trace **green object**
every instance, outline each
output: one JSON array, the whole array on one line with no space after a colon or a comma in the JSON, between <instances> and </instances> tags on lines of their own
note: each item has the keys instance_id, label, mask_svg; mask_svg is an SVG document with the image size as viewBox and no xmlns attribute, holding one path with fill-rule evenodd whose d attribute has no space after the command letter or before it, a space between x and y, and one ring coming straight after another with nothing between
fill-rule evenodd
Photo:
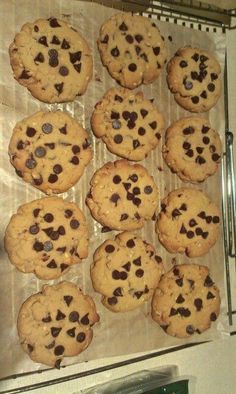
<instances>
[{"instance_id":1,"label":"green object","mask_svg":"<svg viewBox=\"0 0 236 394\"><path fill-rule=\"evenodd\" d=\"M147 391L144 391L143 394L189 394L188 385L188 380L181 380L183 381L179 381L165 385L161 387L155 388L151 390Z\"/></svg>"}]
</instances>

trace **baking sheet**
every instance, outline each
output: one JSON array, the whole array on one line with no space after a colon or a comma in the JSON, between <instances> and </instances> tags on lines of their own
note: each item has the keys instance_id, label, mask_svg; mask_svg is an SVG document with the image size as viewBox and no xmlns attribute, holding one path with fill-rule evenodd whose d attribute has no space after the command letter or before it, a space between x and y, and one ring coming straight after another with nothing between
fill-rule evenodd
<instances>
[{"instance_id":1,"label":"baking sheet","mask_svg":"<svg viewBox=\"0 0 236 394\"><path fill-rule=\"evenodd\" d=\"M70 201L75 201L82 209L87 217L90 233L90 250L88 258L80 265L74 266L60 279L74 282L94 298L101 320L94 328L94 338L89 348L77 357L64 359L63 365L108 357L164 348L191 342L218 339L227 328L227 323L224 281L223 237L222 232L218 243L204 256L190 261L209 266L213 277L221 291L222 302L221 315L211 329L201 335L182 340L167 336L150 317L150 303L129 313L115 314L104 308L100 301L100 296L93 291L89 274L89 269L95 249L107 238L114 237L117 232L102 233L100 224L93 220L84 202L89 188L89 182L95 170L108 161L119 159L116 155L109 153L104 144L93 136L90 127L90 117L94 107L108 88L118 86L101 63L96 43L99 27L109 16L118 11L96 4L73 0L34 1L30 0L0 1L0 62L1 66L0 85L0 213L2 225L0 229L0 272L1 276L0 297L0 346L1 350L0 363L0 377L46 368L33 362L20 348L16 327L17 316L20 306L27 297L40 290L45 281L39 280L32 274L24 274L16 270L10 263L4 250L3 244L4 232L12 214L16 212L19 205L45 195L17 177L9 161L7 151L12 130L16 122L39 110L63 109L76 118L90 133L95 156L79 183L61 196ZM26 21L54 16L68 21L85 36L92 50L94 59L94 69L93 78L84 96L78 98L72 103L56 105L47 105L32 97L28 91L14 80L9 62L8 48L16 33ZM223 75L225 48L225 35L217 33L211 34L164 22L157 22L168 47L168 59L172 56L178 48L185 45L198 46L204 49L216 52L221 65ZM183 116L191 115L177 105L167 87L164 69L160 78L151 85L136 89L142 90L147 98L154 99L156 104L165 116L166 126ZM141 162L154 177L162 199L170 191L178 187L191 185L182 183L163 162L161 152L162 139L157 149ZM154 222L150 221L143 229L136 232L156 247L157 253L163 257L166 269L174 263L190 262L186 256L168 254L158 241L154 228ZM213 127L220 132L223 141L224 128L224 102L222 93L221 98L211 112L199 115L209 119ZM218 173L199 186L191 186L204 190L216 203L221 204L220 170Z\"/></svg>"}]
</instances>

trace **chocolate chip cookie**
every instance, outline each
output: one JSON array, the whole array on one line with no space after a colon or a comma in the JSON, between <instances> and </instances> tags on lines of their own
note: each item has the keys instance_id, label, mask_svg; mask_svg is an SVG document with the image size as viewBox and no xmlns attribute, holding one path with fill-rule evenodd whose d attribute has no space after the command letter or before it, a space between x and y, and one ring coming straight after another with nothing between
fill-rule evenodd
<instances>
[{"instance_id":1,"label":"chocolate chip cookie","mask_svg":"<svg viewBox=\"0 0 236 394\"><path fill-rule=\"evenodd\" d=\"M81 260L87 257L88 251L88 230L86 221L84 216L80 209L73 203L69 202L57 197L49 197L30 202L19 207L16 214L13 215L7 227L5 237L5 248L8 254L10 260L21 272L28 273L33 272L38 277L42 279L52 279L57 278L69 270L70 266L81 262Z\"/></svg>"},{"instance_id":2,"label":"chocolate chip cookie","mask_svg":"<svg viewBox=\"0 0 236 394\"><path fill-rule=\"evenodd\" d=\"M131 164L126 160L119 160L115 162L108 162L101 168L95 172L90 182L91 188L86 200L88 206L93 217L103 225L116 230L126 230L131 231L143 227L146 220L151 219L157 207L158 201L158 191L153 179L144 167L138 164Z\"/></svg>"},{"instance_id":3,"label":"chocolate chip cookie","mask_svg":"<svg viewBox=\"0 0 236 394\"><path fill-rule=\"evenodd\" d=\"M163 329L169 335L181 338L192 336L195 332L199 334L210 328L211 324L216 320L220 312L220 296L219 291L210 276L208 267L192 264L175 265L169 272L163 275L154 294L152 302L152 317Z\"/></svg>"},{"instance_id":4,"label":"chocolate chip cookie","mask_svg":"<svg viewBox=\"0 0 236 394\"><path fill-rule=\"evenodd\" d=\"M88 134L78 123L78 122L66 113L61 111L51 112L44 112L40 111L17 123L13 131L9 146L9 154L11 162L15 168L18 176L35 187L48 194L65 192L79 180L92 157L92 151L88 139Z\"/></svg>"},{"instance_id":5,"label":"chocolate chip cookie","mask_svg":"<svg viewBox=\"0 0 236 394\"><path fill-rule=\"evenodd\" d=\"M43 102L54 103L73 101L77 95L82 95L86 90L88 83L92 76L92 58L90 49L86 41L79 32L65 22L54 17L47 19L39 19L32 23L26 23L16 35L13 42L10 46L9 51L11 64L14 74L16 80L30 91L32 95Z\"/></svg>"},{"instance_id":6,"label":"chocolate chip cookie","mask_svg":"<svg viewBox=\"0 0 236 394\"><path fill-rule=\"evenodd\" d=\"M221 69L217 60L212 53L197 48L185 47L179 49L171 60L167 63L167 81L169 88L174 95L174 97L177 103L190 112L204 112L209 110L216 104L221 92L221 82L220 77Z\"/></svg>"},{"instance_id":7,"label":"chocolate chip cookie","mask_svg":"<svg viewBox=\"0 0 236 394\"><path fill-rule=\"evenodd\" d=\"M74 284L65 281L55 285L44 285L41 292L32 295L24 302L19 312L17 325L18 329L19 339L23 349L33 361L45 364L49 366L59 368L63 357L69 357L76 356L87 348L92 340L93 334L91 327L99 321L99 315L97 314L95 305L91 297L84 295L80 289Z\"/></svg>"},{"instance_id":8,"label":"chocolate chip cookie","mask_svg":"<svg viewBox=\"0 0 236 394\"><path fill-rule=\"evenodd\" d=\"M156 147L161 137L161 133L164 126L164 118L150 100L145 99L142 92L135 93L126 89L109 89L106 93L101 101L97 103L91 119L92 128L95 135L103 140L110 151L124 158L135 161L143 160L147 156L150 151Z\"/></svg>"},{"instance_id":9,"label":"chocolate chip cookie","mask_svg":"<svg viewBox=\"0 0 236 394\"><path fill-rule=\"evenodd\" d=\"M131 13L119 13L114 15L102 25L98 41L98 45L103 65L106 66L111 76L123 86L132 89L143 83L148 84L152 83L160 74L166 59L167 53L164 40L154 21L142 16Z\"/></svg>"},{"instance_id":10,"label":"chocolate chip cookie","mask_svg":"<svg viewBox=\"0 0 236 394\"><path fill-rule=\"evenodd\" d=\"M181 188L171 192L162 200L161 207L161 211L157 218L156 227L156 231L158 234L159 240L170 253L185 253L190 257L198 257L208 252L211 247L215 244L219 235L220 221L220 213L218 207L200 190L188 188Z\"/></svg>"},{"instance_id":11,"label":"chocolate chip cookie","mask_svg":"<svg viewBox=\"0 0 236 394\"><path fill-rule=\"evenodd\" d=\"M163 271L163 266L161 257L156 255L153 247L145 241L130 232L124 232L119 234L113 239L108 239L95 251L93 261L91 268L91 276L94 289L102 295L102 304L113 312L122 312L132 310L138 307L151 298L154 290L157 286Z\"/></svg>"},{"instance_id":12,"label":"chocolate chip cookie","mask_svg":"<svg viewBox=\"0 0 236 394\"><path fill-rule=\"evenodd\" d=\"M162 149L164 158L168 166L184 181L195 183L204 181L208 177L217 171L221 159L222 151L222 147L219 134L212 128L209 122L205 119L197 117L190 117L186 118L183 118L175 122L167 129L165 137L165 143Z\"/></svg>"}]
</instances>

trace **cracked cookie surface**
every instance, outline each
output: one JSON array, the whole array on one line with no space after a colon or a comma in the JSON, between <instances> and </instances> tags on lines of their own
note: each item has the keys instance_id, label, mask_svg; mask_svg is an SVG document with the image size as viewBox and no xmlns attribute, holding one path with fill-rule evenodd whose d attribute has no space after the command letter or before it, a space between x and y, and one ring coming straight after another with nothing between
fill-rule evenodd
<instances>
[{"instance_id":1,"label":"cracked cookie surface","mask_svg":"<svg viewBox=\"0 0 236 394\"><path fill-rule=\"evenodd\" d=\"M101 245L97 249L94 254L93 263L91 266L91 277L94 289L102 295L102 304L113 312L123 312L135 309L151 298L154 290L157 286L163 271L163 266L161 257L155 254L154 247L141 239L141 238L130 232L124 232L119 234L113 239L108 239Z\"/></svg>"},{"instance_id":2,"label":"cracked cookie surface","mask_svg":"<svg viewBox=\"0 0 236 394\"><path fill-rule=\"evenodd\" d=\"M158 202L158 190L153 179L144 167L138 164L131 164L126 160L119 160L115 162L108 162L101 168L95 172L90 182L91 187L86 200L88 206L93 217L103 225L115 230L126 230L131 231L143 227L146 220L151 219L155 212Z\"/></svg>"},{"instance_id":3,"label":"cracked cookie surface","mask_svg":"<svg viewBox=\"0 0 236 394\"><path fill-rule=\"evenodd\" d=\"M81 290L74 284L65 281L55 285L44 285L41 292L30 296L23 304L19 312L17 324L19 339L23 349L33 361L60 368L60 364L63 358L75 356L85 350L89 345L93 336L92 326L99 321L99 315L97 314L95 305L91 297L83 294Z\"/></svg>"},{"instance_id":4,"label":"cracked cookie surface","mask_svg":"<svg viewBox=\"0 0 236 394\"><path fill-rule=\"evenodd\" d=\"M190 264L175 265L171 270L163 275L154 294L152 302L152 317L163 329L167 334L181 338L192 336L195 333L200 334L210 328L211 324L216 320L220 312L220 297L219 290L210 276L209 269L205 266Z\"/></svg>"},{"instance_id":5,"label":"cracked cookie surface","mask_svg":"<svg viewBox=\"0 0 236 394\"><path fill-rule=\"evenodd\" d=\"M33 186L48 194L65 192L79 180L92 157L92 151L88 139L88 133L80 126L78 122L66 113L61 111L49 112L44 112L40 111L17 123L14 129L9 145L9 154L12 165L15 167L17 175Z\"/></svg>"},{"instance_id":6,"label":"cracked cookie surface","mask_svg":"<svg viewBox=\"0 0 236 394\"><path fill-rule=\"evenodd\" d=\"M167 65L167 81L170 91L172 92L177 103L190 112L204 112L209 110L216 104L221 92L221 80L220 78L221 68L217 60L213 54L198 48L185 47L179 49L176 53L170 60Z\"/></svg>"},{"instance_id":7,"label":"cracked cookie surface","mask_svg":"<svg viewBox=\"0 0 236 394\"><path fill-rule=\"evenodd\" d=\"M135 161L143 160L148 155L150 151L156 148L161 137L162 130L164 126L164 118L150 100L145 99L142 92L134 93L126 89L113 89L107 91L101 101L97 103L91 119L91 123L94 134L104 142L109 150L119 156Z\"/></svg>"},{"instance_id":8,"label":"cracked cookie surface","mask_svg":"<svg viewBox=\"0 0 236 394\"><path fill-rule=\"evenodd\" d=\"M219 236L220 222L220 212L217 206L200 190L189 188L180 188L169 193L161 202L161 211L158 216L156 223L156 230L159 240L170 253L185 253L190 257L197 257L203 255L208 252L211 247L215 244Z\"/></svg>"},{"instance_id":9,"label":"cracked cookie surface","mask_svg":"<svg viewBox=\"0 0 236 394\"><path fill-rule=\"evenodd\" d=\"M57 278L69 270L70 266L81 262L81 260L87 257L88 251L88 230L85 218L81 210L73 203L69 202L57 197L49 197L30 202L19 207L16 214L13 215L7 227L5 235L5 248L8 254L10 261L21 271L25 273L33 272L38 277L42 279L52 279Z\"/></svg>"},{"instance_id":10,"label":"cracked cookie surface","mask_svg":"<svg viewBox=\"0 0 236 394\"><path fill-rule=\"evenodd\" d=\"M114 15L108 20L104 22L100 30L98 42L98 46L103 64L108 70L111 76L121 85L130 89L133 89L141 84L150 84L159 76L166 61L167 52L164 40L158 28L154 22L148 18L130 13L119 13Z\"/></svg>"},{"instance_id":11,"label":"cracked cookie surface","mask_svg":"<svg viewBox=\"0 0 236 394\"><path fill-rule=\"evenodd\" d=\"M85 93L88 83L92 76L92 71L93 63L90 49L86 41L79 32L65 22L55 18L39 19L32 23L26 23L16 35L9 49L10 59L15 78L20 84L26 87L34 97L44 102L51 103L58 103L62 102L73 101L77 95Z\"/></svg>"}]
</instances>

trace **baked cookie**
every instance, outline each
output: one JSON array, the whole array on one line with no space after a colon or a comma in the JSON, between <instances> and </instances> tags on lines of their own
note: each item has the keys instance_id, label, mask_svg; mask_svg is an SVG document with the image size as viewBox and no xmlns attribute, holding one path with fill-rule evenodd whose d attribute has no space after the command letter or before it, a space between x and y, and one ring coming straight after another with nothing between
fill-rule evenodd
<instances>
[{"instance_id":1,"label":"baked cookie","mask_svg":"<svg viewBox=\"0 0 236 394\"><path fill-rule=\"evenodd\" d=\"M197 117L190 117L186 118L183 118L175 122L167 129L165 137L165 143L162 149L164 159L173 172L177 174L181 180L194 183L203 181L208 177L216 172L220 162L222 153L222 147L219 134L213 129L211 127L210 123L205 119Z\"/></svg>"},{"instance_id":2,"label":"baked cookie","mask_svg":"<svg viewBox=\"0 0 236 394\"><path fill-rule=\"evenodd\" d=\"M23 25L20 32L16 34L14 40L9 49L10 61L14 74L16 80L22 85L28 88L32 95L43 102L54 103L73 101L77 95L82 95L86 90L88 83L92 76L92 70L93 66L91 52L86 41L79 32L65 22L55 18L39 19L32 23L27 23Z\"/></svg>"},{"instance_id":3,"label":"baked cookie","mask_svg":"<svg viewBox=\"0 0 236 394\"><path fill-rule=\"evenodd\" d=\"M13 215L7 227L5 235L5 248L8 254L10 261L21 271L25 273L29 273L33 272L38 278L45 279L53 279L58 277L67 272L70 266L81 262L81 260L87 257L88 251L88 230L86 221L84 216L80 209L73 203L69 202L57 197L48 197L30 202L19 207L16 214Z\"/></svg>"},{"instance_id":4,"label":"baked cookie","mask_svg":"<svg viewBox=\"0 0 236 394\"><path fill-rule=\"evenodd\" d=\"M157 218L156 227L156 231L158 234L159 240L170 253L185 253L190 257L197 257L207 253L217 240L219 234L220 222L220 213L218 207L200 190L188 188L181 188L171 192L162 200L161 207L161 211Z\"/></svg>"},{"instance_id":5,"label":"baked cookie","mask_svg":"<svg viewBox=\"0 0 236 394\"><path fill-rule=\"evenodd\" d=\"M151 298L154 290L157 286L163 271L163 266L161 257L156 255L153 247L145 241L130 232L124 232L117 235L114 240L110 239L106 240L94 253L93 263L91 267L91 277L94 289L102 295L102 304L113 312L122 312L132 310L138 307Z\"/></svg>"},{"instance_id":6,"label":"baked cookie","mask_svg":"<svg viewBox=\"0 0 236 394\"><path fill-rule=\"evenodd\" d=\"M220 312L220 295L217 287L209 275L209 269L204 266L192 264L175 265L169 272L163 275L154 294L152 302L152 317L164 330L167 334L181 338L188 337L196 333L200 334L210 328L212 322L216 320Z\"/></svg>"},{"instance_id":7,"label":"baked cookie","mask_svg":"<svg viewBox=\"0 0 236 394\"><path fill-rule=\"evenodd\" d=\"M143 160L147 156L150 151L156 147L161 137L161 133L164 126L164 118L150 100L145 99L142 92L135 93L126 89L113 89L107 91L103 98L96 106L91 119L91 123L93 131L97 138L101 138L111 152L116 154L124 158L135 161Z\"/></svg>"},{"instance_id":8,"label":"baked cookie","mask_svg":"<svg viewBox=\"0 0 236 394\"><path fill-rule=\"evenodd\" d=\"M152 83L160 74L162 68L166 60L167 54L164 39L161 35L159 30L153 20L131 13L119 13L114 15L101 26L99 38L97 42L103 65L106 66L111 76L123 86L132 89L143 83L148 84Z\"/></svg>"},{"instance_id":9,"label":"baked cookie","mask_svg":"<svg viewBox=\"0 0 236 394\"><path fill-rule=\"evenodd\" d=\"M88 141L88 133L71 117L67 113L59 111L53 112L44 112L40 111L27 118L17 123L13 131L9 146L9 154L12 165L15 167L17 175L21 177L25 181L32 184L35 187L48 194L65 192L79 180L83 173L86 166L92 158L92 151Z\"/></svg>"},{"instance_id":10,"label":"baked cookie","mask_svg":"<svg viewBox=\"0 0 236 394\"><path fill-rule=\"evenodd\" d=\"M216 104L221 92L221 84L220 77L221 69L219 64L215 57L210 53L199 48L185 47L178 50L174 56L167 64L167 81L169 88L174 95L174 97L177 103L190 112L204 112L209 110Z\"/></svg>"},{"instance_id":11,"label":"baked cookie","mask_svg":"<svg viewBox=\"0 0 236 394\"><path fill-rule=\"evenodd\" d=\"M60 368L60 363L64 357L76 356L88 347L93 337L93 332L91 328L95 323L99 321L99 315L97 314L95 305L91 297L84 295L80 289L74 284L65 281L55 285L44 285L41 292L31 295L23 304L19 312L17 325L20 342L23 349L33 361Z\"/></svg>"},{"instance_id":12,"label":"baked cookie","mask_svg":"<svg viewBox=\"0 0 236 394\"><path fill-rule=\"evenodd\" d=\"M153 179L144 167L138 164L131 164L126 160L119 160L115 162L108 162L101 168L95 172L90 182L91 188L86 200L88 206L93 217L104 226L108 226L110 229L131 231L143 227L145 220L151 219L157 207L158 201L158 190Z\"/></svg>"}]
</instances>

